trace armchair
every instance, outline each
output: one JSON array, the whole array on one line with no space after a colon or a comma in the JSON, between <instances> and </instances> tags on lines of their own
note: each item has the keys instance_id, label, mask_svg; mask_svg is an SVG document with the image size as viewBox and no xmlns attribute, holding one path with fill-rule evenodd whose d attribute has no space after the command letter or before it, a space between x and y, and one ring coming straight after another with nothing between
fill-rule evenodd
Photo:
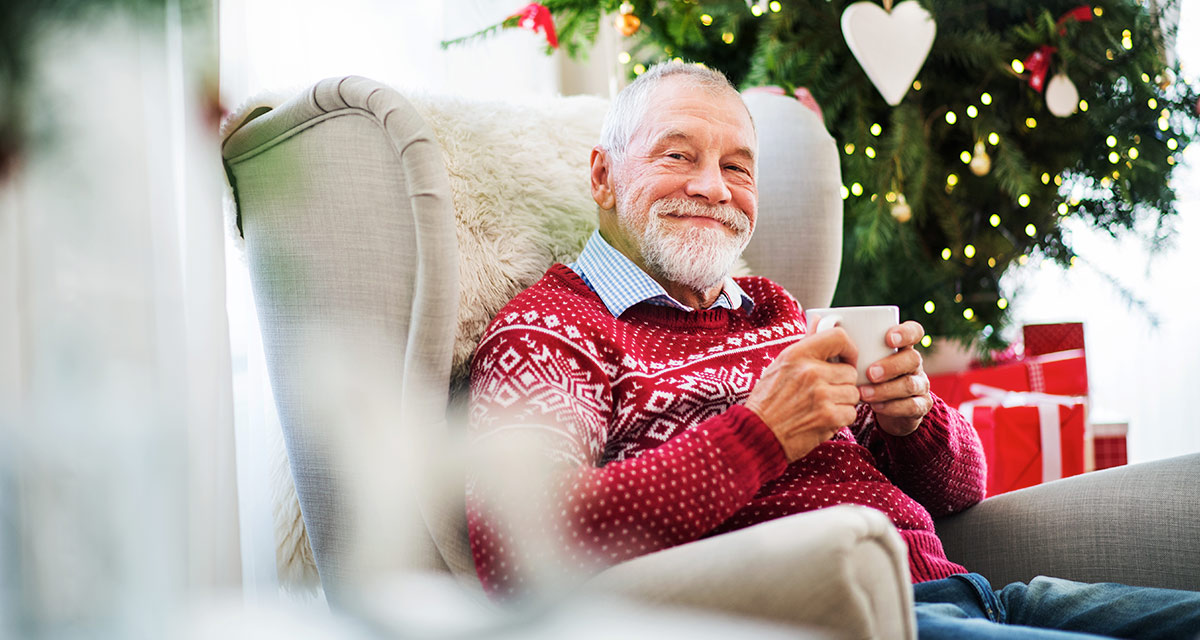
<instances>
[{"instance_id":1,"label":"armchair","mask_svg":"<svg viewBox=\"0 0 1200 640\"><path fill-rule=\"evenodd\" d=\"M364 532L355 528L368 504L354 494L356 468L337 453L347 443L379 437L379 432L332 416L351 405L393 409L395 424L406 423L407 463L422 458L421 446L455 447L459 410L455 403L475 340L500 306L541 275L552 262L573 260L596 223L586 177L588 151L596 139L607 102L593 98L558 98L535 104L487 103L401 94L365 78L326 79L277 107L257 109L227 131L222 153L252 278L270 375L303 517L323 586L336 606L344 588L370 569L448 571L477 586L466 538L461 493L415 490L411 500L394 500L392 521L418 524L401 543L371 545L364 559ZM837 631L849 637L915 638L905 549L886 516L864 507L838 507L784 519L645 556L603 572L584 587L656 602L704 608ZM1200 588L1200 563L1193 548L1200 537L1200 501L1185 493L1200 480L1200 457L1076 478L992 499L939 525L951 558L996 579L1029 578L1032 573ZM781 282L807 307L830 304L842 254L838 150L818 118L793 99L753 93L745 98L760 131L760 225L744 257L747 270ZM310 366L318 343L352 370L383 383L354 385L329 403L326 365ZM1116 491L1126 503L1107 500Z\"/></svg>"}]
</instances>

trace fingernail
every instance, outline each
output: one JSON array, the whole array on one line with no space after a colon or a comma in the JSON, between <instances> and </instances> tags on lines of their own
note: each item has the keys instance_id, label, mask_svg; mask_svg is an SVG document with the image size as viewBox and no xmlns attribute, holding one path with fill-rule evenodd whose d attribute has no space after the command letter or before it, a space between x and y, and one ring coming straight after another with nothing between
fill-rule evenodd
<instances>
[{"instance_id":1,"label":"fingernail","mask_svg":"<svg viewBox=\"0 0 1200 640\"><path fill-rule=\"evenodd\" d=\"M874 396L875 392L874 388L867 386L863 386L865 387L860 387L860 391L861 395L864 400L868 400Z\"/></svg>"},{"instance_id":2,"label":"fingernail","mask_svg":"<svg viewBox=\"0 0 1200 640\"><path fill-rule=\"evenodd\" d=\"M883 375L883 371L881 366L871 366L868 371L868 375L872 380L879 381Z\"/></svg>"},{"instance_id":3,"label":"fingernail","mask_svg":"<svg viewBox=\"0 0 1200 640\"><path fill-rule=\"evenodd\" d=\"M890 335L891 342L891 346L895 347L900 344L901 340L901 334L898 332L892 332Z\"/></svg>"}]
</instances>

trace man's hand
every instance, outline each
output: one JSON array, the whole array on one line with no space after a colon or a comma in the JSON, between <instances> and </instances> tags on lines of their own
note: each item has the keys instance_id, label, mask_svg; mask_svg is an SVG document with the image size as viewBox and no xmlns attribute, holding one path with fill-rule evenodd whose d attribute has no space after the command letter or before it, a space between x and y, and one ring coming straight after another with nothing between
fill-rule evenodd
<instances>
[{"instance_id":1,"label":"man's hand","mask_svg":"<svg viewBox=\"0 0 1200 640\"><path fill-rule=\"evenodd\" d=\"M862 399L870 404L879 427L891 435L900 436L908 435L915 431L933 405L929 390L929 380L923 370L922 357L913 347L924 337L924 329L918 322L908 321L889 330L885 339L889 347L898 348L897 352L874 363L867 369L867 378L875 384L860 386Z\"/></svg>"},{"instance_id":2,"label":"man's hand","mask_svg":"<svg viewBox=\"0 0 1200 640\"><path fill-rule=\"evenodd\" d=\"M859 389L855 387L857 350L842 328L807 336L780 353L753 388L745 406L753 411L774 431L790 462L803 457L842 428L852 423L857 416L856 407L860 397ZM842 361L837 363L828 362L835 357Z\"/></svg>"}]
</instances>

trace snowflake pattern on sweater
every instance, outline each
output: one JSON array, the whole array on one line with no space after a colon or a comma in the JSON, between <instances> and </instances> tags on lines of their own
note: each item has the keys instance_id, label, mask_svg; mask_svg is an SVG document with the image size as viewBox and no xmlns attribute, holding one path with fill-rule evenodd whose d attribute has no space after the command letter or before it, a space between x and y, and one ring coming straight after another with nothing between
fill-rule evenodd
<instances>
[{"instance_id":1,"label":"snowflake pattern on sweater","mask_svg":"<svg viewBox=\"0 0 1200 640\"><path fill-rule=\"evenodd\" d=\"M467 482L467 511L471 546L479 577L488 593L502 597L517 595L546 572L591 571L661 549L800 512L846 503L870 506L888 514L908 544L911 576L919 582L966 571L948 560L934 532L933 518L966 508L982 499L985 468L978 437L966 421L938 399L916 433L896 438L876 429L869 405L860 404L857 421L791 465L769 427L742 404L767 366L789 345L805 337L807 329L798 303L784 289L761 277L737 278L738 283L756 302L752 312L722 309L689 312L641 303L615 319L582 280L566 266L554 265L540 281L508 303L484 333L472 364L470 417L474 441L493 444L516 434L534 442L536 481L521 483L478 467Z\"/></svg>"}]
</instances>

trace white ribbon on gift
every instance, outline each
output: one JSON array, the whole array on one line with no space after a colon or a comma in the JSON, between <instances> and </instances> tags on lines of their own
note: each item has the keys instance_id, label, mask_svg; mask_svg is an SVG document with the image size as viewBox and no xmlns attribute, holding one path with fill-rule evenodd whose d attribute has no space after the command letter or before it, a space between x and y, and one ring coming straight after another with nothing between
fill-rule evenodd
<instances>
[{"instance_id":1,"label":"white ribbon on gift","mask_svg":"<svg viewBox=\"0 0 1200 640\"><path fill-rule=\"evenodd\" d=\"M1059 407L1086 404L1087 396L1070 396L1049 394L1036 391L1017 391L1007 390L977 383L972 383L969 388L970 393L977 397L960 404L959 410L969 421L973 421L973 412L976 407L1008 407L1036 405L1038 409L1042 458L1042 476L1043 482L1062 478L1062 461Z\"/></svg>"}]
</instances>

